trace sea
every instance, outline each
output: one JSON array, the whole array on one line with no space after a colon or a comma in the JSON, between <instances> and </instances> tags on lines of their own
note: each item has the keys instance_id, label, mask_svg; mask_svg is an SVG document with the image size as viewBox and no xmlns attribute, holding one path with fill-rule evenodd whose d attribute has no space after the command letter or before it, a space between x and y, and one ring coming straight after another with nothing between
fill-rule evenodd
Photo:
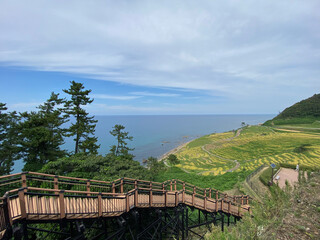
<instances>
[{"instance_id":1,"label":"sea","mask_svg":"<svg viewBox=\"0 0 320 240\"><path fill-rule=\"evenodd\" d=\"M166 153L182 144L205 135L213 133L219 133L234 130L241 127L242 122L251 125L255 125L260 124L274 117L276 115L268 114L263 114L259 115L159 115L115 116L96 116L95 118L98 122L96 128L95 136L98 137L98 142L100 146L99 154L106 155L110 150L111 146L116 144L116 139L110 133L114 125L119 124L123 125L128 135L133 137L133 140L128 142L128 146L135 149L132 152L136 160L141 162L151 156L159 158ZM74 143L72 138L66 138L63 148L69 151L74 151ZM23 161L19 160L15 162L12 173L21 172L23 167Z\"/></svg>"}]
</instances>

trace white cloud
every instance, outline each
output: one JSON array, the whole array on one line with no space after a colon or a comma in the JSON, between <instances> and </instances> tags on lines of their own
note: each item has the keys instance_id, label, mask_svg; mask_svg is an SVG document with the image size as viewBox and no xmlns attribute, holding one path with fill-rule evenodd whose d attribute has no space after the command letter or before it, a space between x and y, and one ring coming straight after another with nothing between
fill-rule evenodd
<instances>
[{"instance_id":1,"label":"white cloud","mask_svg":"<svg viewBox=\"0 0 320 240\"><path fill-rule=\"evenodd\" d=\"M293 86L291 96L300 91L307 95L320 87L318 79L320 72L320 33L319 28L320 16L318 12L320 5L319 0L301 1L256 0L236 1L189 0L181 1L79 1L1 0L0 5L1 12L0 20L0 64L20 66L43 71L56 71L79 74L98 79L142 86L203 90L231 97L252 97L251 101L258 97L273 94L281 95L288 85ZM104 99L130 100L130 96L114 96L104 95ZM162 96L159 94L140 92L139 96ZM161 95L167 98L174 95Z\"/></svg>"},{"instance_id":2,"label":"white cloud","mask_svg":"<svg viewBox=\"0 0 320 240\"><path fill-rule=\"evenodd\" d=\"M139 96L118 96L114 95L102 94L91 94L92 99L93 98L99 99L103 99L120 100L133 100L141 97Z\"/></svg>"},{"instance_id":3,"label":"white cloud","mask_svg":"<svg viewBox=\"0 0 320 240\"><path fill-rule=\"evenodd\" d=\"M147 96L156 97L179 97L180 95L181 94L169 93L160 93L144 92L131 92L131 94L139 96L145 96L149 97Z\"/></svg>"}]
</instances>

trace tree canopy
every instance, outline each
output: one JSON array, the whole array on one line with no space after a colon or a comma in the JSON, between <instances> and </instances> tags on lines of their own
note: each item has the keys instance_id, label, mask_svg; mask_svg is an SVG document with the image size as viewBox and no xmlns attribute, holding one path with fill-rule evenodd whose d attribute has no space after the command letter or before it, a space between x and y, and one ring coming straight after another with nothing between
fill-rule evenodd
<instances>
[{"instance_id":1,"label":"tree canopy","mask_svg":"<svg viewBox=\"0 0 320 240\"><path fill-rule=\"evenodd\" d=\"M129 133L124 131L125 127L122 125L118 125L118 124L114 126L112 131L110 131L110 133L111 135L116 137L117 143L117 145L113 145L111 148L111 153L117 156L120 155L127 155L129 151L134 150L134 149L128 147L127 144L127 140L132 141L133 137L128 135Z\"/></svg>"},{"instance_id":2,"label":"tree canopy","mask_svg":"<svg viewBox=\"0 0 320 240\"><path fill-rule=\"evenodd\" d=\"M75 143L75 148L74 153L76 154L80 152L80 151L85 153L96 154L99 147L97 143L97 139L94 135L97 120L94 120L94 117L89 115L83 107L84 106L92 103L93 99L88 96L91 90L84 90L84 87L82 83L78 83L74 81L70 81L71 85L69 89L62 90L67 94L70 95L70 100L65 100L65 106L64 111L68 116L72 116L75 120L67 130L67 136L73 136Z\"/></svg>"}]
</instances>

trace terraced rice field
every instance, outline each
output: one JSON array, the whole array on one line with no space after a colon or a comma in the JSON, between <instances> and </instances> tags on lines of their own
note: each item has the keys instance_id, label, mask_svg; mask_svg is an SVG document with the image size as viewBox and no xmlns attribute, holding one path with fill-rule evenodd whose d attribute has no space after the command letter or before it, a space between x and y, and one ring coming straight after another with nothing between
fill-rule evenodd
<instances>
[{"instance_id":1,"label":"terraced rice field","mask_svg":"<svg viewBox=\"0 0 320 240\"><path fill-rule=\"evenodd\" d=\"M193 141L177 152L177 156L181 162L178 166L186 171L206 175L216 175L224 173L236 165L235 159L240 163L240 167L235 171L248 170L253 170L264 163L290 163L295 164L299 163L302 165L313 167L320 167L320 138L319 134L296 132L275 131L271 128L262 126L251 126L243 129L240 135L236 138L234 132L230 132L217 134L208 135L200 138ZM308 144L307 151L300 153L294 152L295 149L304 144Z\"/></svg>"}]
</instances>

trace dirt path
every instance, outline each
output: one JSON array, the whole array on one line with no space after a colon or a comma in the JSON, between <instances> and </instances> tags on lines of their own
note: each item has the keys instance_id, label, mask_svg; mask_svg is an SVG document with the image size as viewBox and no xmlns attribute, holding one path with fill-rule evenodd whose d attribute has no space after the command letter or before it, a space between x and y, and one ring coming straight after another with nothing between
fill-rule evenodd
<instances>
[{"instance_id":1,"label":"dirt path","mask_svg":"<svg viewBox=\"0 0 320 240\"><path fill-rule=\"evenodd\" d=\"M240 167L240 162L239 164L238 160L230 159L222 157L218 155L212 153L205 149L206 145L202 146L201 149L209 155L223 160L230 161L234 162L236 165L232 168L227 170L227 172L232 172L236 170ZM241 128L239 129L238 129L235 135L236 136L234 136L230 138L224 139L227 141L231 141L237 137L239 137L241 133L241 132L243 129ZM199 174L201 174L205 172L207 171L205 171L201 173Z\"/></svg>"},{"instance_id":2,"label":"dirt path","mask_svg":"<svg viewBox=\"0 0 320 240\"><path fill-rule=\"evenodd\" d=\"M236 165L232 168L228 169L227 172L232 172L240 168L240 163L236 160L232 159L228 159L212 153L205 149L205 147L206 145L202 146L201 149L209 155L226 161L231 161L235 163ZM158 161L164 160L164 161L165 165L169 167L168 163L165 160L170 154L174 154L176 153L183 148L189 143L194 140L194 139L178 146L177 148L173 149L170 151L161 156ZM231 141L235 138L239 137L243 129L241 128L237 130L235 135L232 137L225 139L227 141ZM181 169L187 173L191 173L186 170L181 168ZM202 174L208 171L204 171L197 174Z\"/></svg>"}]
</instances>

